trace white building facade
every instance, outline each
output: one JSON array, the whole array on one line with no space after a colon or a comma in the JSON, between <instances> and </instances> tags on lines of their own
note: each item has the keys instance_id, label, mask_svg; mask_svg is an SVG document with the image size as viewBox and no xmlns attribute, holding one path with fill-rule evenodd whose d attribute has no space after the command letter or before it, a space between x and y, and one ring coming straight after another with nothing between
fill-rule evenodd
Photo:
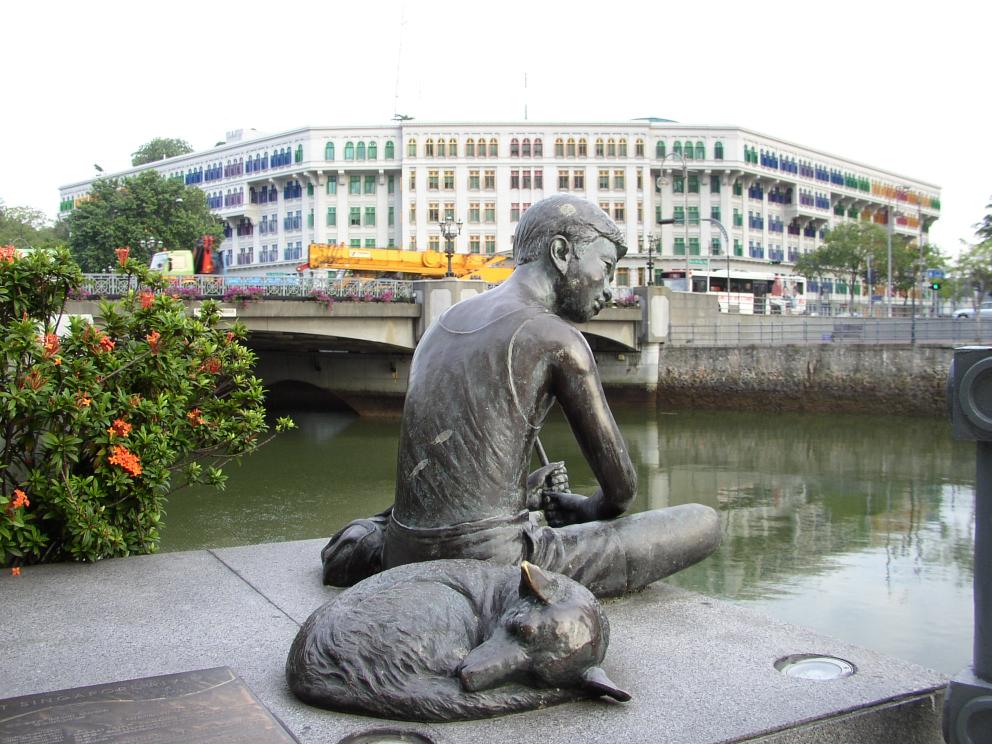
<instances>
[{"instance_id":1,"label":"white building facade","mask_svg":"<svg viewBox=\"0 0 992 744\"><path fill-rule=\"evenodd\" d=\"M618 285L646 283L649 260L656 274L725 266L729 257L733 270L789 270L799 255L821 244L828 227L852 220L868 220L886 226L891 213L894 232L926 241L929 227L940 215L940 187L738 127L689 126L663 120L635 120L617 123L427 123L408 121L384 126L307 127L265 136L230 132L224 145L108 175L124 178L150 168L204 190L214 213L225 222L227 237L219 247L224 272L250 274L290 272L307 260L308 243L339 243L351 246L444 250L438 222L450 217L465 223L455 246L456 252L510 252L517 221L530 205L558 191L575 194L602 206L626 233L629 250L618 271ZM62 213L86 196L92 180L61 187ZM715 220L725 226L730 244L725 246ZM677 224L659 225L658 220L673 218Z\"/></svg>"}]
</instances>

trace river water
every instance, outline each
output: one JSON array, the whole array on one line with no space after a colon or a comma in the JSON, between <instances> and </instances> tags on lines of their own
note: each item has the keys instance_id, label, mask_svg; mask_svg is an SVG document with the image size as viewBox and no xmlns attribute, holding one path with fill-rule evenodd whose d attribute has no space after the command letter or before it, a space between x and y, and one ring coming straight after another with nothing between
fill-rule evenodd
<instances>
[{"instance_id":1,"label":"river water","mask_svg":"<svg viewBox=\"0 0 992 744\"><path fill-rule=\"evenodd\" d=\"M635 511L695 501L715 507L721 516L725 539L717 554L667 581L953 675L971 661L975 444L951 441L949 425L942 420L799 414L691 413L659 414L654 411L614 409L637 466L640 486ZM391 503L399 423L330 412L278 411L293 416L300 428L277 438L232 470L227 491L182 490L171 497L162 535L162 550L171 551L330 536L345 521L379 511ZM553 415L541 435L551 459L567 461L573 490L588 493L596 487L565 422Z\"/></svg>"}]
</instances>

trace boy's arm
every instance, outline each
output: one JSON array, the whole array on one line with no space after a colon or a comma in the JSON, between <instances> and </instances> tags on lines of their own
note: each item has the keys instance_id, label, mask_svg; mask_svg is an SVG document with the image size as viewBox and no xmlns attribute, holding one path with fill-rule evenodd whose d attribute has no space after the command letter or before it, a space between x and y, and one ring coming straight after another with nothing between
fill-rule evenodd
<instances>
[{"instance_id":1,"label":"boy's arm","mask_svg":"<svg viewBox=\"0 0 992 744\"><path fill-rule=\"evenodd\" d=\"M551 392L558 399L583 454L601 487L595 494L587 498L574 494L553 494L549 496L546 510L549 523L554 526L616 517L624 512L636 496L636 472L625 443L607 403L592 352L581 333L570 326L565 326L565 332L561 333L551 366Z\"/></svg>"}]
</instances>

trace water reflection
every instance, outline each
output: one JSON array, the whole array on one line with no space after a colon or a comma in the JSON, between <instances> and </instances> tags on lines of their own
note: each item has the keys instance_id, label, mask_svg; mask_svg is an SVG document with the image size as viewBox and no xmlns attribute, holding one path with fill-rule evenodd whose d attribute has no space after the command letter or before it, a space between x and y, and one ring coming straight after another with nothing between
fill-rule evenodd
<instances>
[{"instance_id":1,"label":"water reflection","mask_svg":"<svg viewBox=\"0 0 992 744\"><path fill-rule=\"evenodd\" d=\"M720 510L725 540L716 555L669 580L680 586L748 605L772 615L950 673L968 664L970 655L974 498L974 445L952 442L947 424L935 420L793 414L684 413L669 415L640 410L619 410L617 417L639 471L638 510L696 501ZM379 510L391 502L398 422L358 419L335 413L291 412L301 428L274 441L233 473L227 493L183 492L173 497L162 538L165 550L327 536L347 520ZM574 491L590 492L595 486L564 419L553 416L541 435L550 457L567 461Z\"/></svg>"}]
</instances>

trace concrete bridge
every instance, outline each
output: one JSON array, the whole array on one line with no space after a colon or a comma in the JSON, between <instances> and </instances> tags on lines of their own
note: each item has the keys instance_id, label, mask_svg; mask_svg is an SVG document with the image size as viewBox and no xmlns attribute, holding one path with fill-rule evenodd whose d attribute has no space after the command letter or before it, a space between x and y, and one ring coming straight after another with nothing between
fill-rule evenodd
<instances>
[{"instance_id":1,"label":"concrete bridge","mask_svg":"<svg viewBox=\"0 0 992 744\"><path fill-rule=\"evenodd\" d=\"M954 345L987 341L990 324L939 318L922 323L905 319L881 319L761 316L721 313L713 295L674 292L664 287L639 287L632 290L639 299L638 307L606 309L590 322L579 326L595 355L603 385L612 400L627 399L667 408L849 411L941 415L947 369ZM403 403L413 351L427 327L451 304L486 290L485 283L450 280L415 281L412 302L335 302L330 306L304 299L266 299L241 306L225 305L225 314L243 323L250 332L248 344L258 354L257 374L278 402L310 406L321 400L367 415L395 413ZM68 311L99 316L96 302L73 302Z\"/></svg>"},{"instance_id":2,"label":"concrete bridge","mask_svg":"<svg viewBox=\"0 0 992 744\"><path fill-rule=\"evenodd\" d=\"M224 315L245 325L250 332L248 344L258 355L257 373L267 387L276 387L288 394L299 382L319 389L363 415L395 411L403 402L413 350L427 328L452 304L487 290L485 282L454 280L414 281L414 302L334 302L326 304L309 300L264 299L239 305L224 304ZM667 313L656 306L668 304L657 288L650 288L656 312L649 312L648 288L639 288L641 307L604 309L593 321L578 325L599 360L605 385L629 385L644 390L657 382L658 340L648 331L652 323L667 330ZM99 315L98 305L93 302L72 302L68 312Z\"/></svg>"}]
</instances>

